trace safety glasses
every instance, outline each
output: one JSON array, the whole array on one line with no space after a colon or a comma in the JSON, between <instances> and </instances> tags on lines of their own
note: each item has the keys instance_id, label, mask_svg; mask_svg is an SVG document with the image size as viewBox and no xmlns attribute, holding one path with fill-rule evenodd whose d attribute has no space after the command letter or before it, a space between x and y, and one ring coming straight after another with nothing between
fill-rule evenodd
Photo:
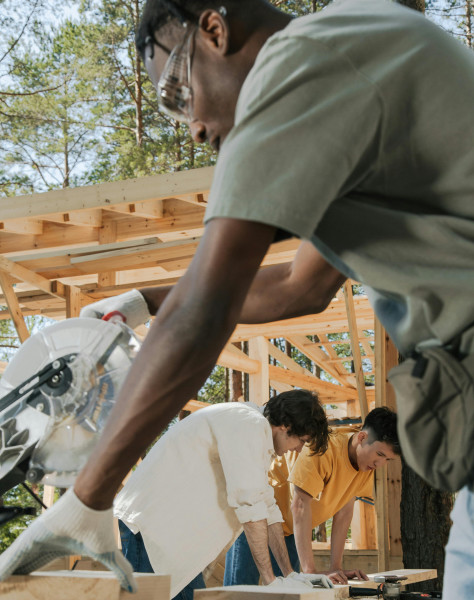
<instances>
[{"instance_id":1,"label":"safety glasses","mask_svg":"<svg viewBox=\"0 0 474 600\"><path fill-rule=\"evenodd\" d=\"M163 71L157 85L158 103L160 110L169 116L176 120L189 123L193 118L193 93L191 85L191 67L194 48L194 42L197 26L189 23L184 24L185 34L182 41L173 49L166 63Z\"/></svg>"}]
</instances>

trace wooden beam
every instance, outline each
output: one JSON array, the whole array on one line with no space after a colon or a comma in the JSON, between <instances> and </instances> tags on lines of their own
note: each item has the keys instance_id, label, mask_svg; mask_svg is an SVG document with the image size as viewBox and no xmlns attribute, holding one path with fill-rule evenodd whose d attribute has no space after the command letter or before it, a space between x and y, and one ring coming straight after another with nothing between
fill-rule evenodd
<instances>
[{"instance_id":1,"label":"wooden beam","mask_svg":"<svg viewBox=\"0 0 474 600\"><path fill-rule=\"evenodd\" d=\"M48 293L49 294L63 298L64 296L60 294L57 287L54 286L50 281L34 272L23 267L0 255L0 270L19 280L29 283L35 287Z\"/></svg>"},{"instance_id":2,"label":"wooden beam","mask_svg":"<svg viewBox=\"0 0 474 600\"><path fill-rule=\"evenodd\" d=\"M21 343L25 342L28 338L30 334L26 326L22 312L17 298L13 288L12 278L4 272L0 271L0 285L3 291L3 293L9 312L11 318Z\"/></svg>"},{"instance_id":3,"label":"wooden beam","mask_svg":"<svg viewBox=\"0 0 474 600\"><path fill-rule=\"evenodd\" d=\"M375 475L376 499L377 536L379 556L379 570L381 570L389 568L389 546L388 523L388 500L387 471L386 466L376 470ZM374 330L375 328L375 403L376 407L385 406L386 387L385 382L386 378L385 365L385 358L386 354L384 330L379 320L375 316Z\"/></svg>"},{"instance_id":4,"label":"wooden beam","mask_svg":"<svg viewBox=\"0 0 474 600\"><path fill-rule=\"evenodd\" d=\"M104 218L102 226L99 232L99 244L106 244L115 243L117 239L117 233L116 222L108 218ZM103 271L105 272L98 273L98 286L101 287L115 285L116 283L116 270Z\"/></svg>"},{"instance_id":5,"label":"wooden beam","mask_svg":"<svg viewBox=\"0 0 474 600\"><path fill-rule=\"evenodd\" d=\"M265 337L261 336L249 340L248 344L249 350L249 357L254 360L259 362L259 372L249 374L249 400L254 403L260 406L266 403L269 398L270 385L268 353L267 341Z\"/></svg>"},{"instance_id":6,"label":"wooden beam","mask_svg":"<svg viewBox=\"0 0 474 600\"><path fill-rule=\"evenodd\" d=\"M269 365L269 375L271 380L278 381L289 384L295 387L299 387L313 390L320 393L322 403L331 402L344 402L352 398L356 398L356 390L349 388L322 381L313 375L300 374L277 366Z\"/></svg>"},{"instance_id":7,"label":"wooden beam","mask_svg":"<svg viewBox=\"0 0 474 600\"><path fill-rule=\"evenodd\" d=\"M256 374L260 373L260 368L261 366L259 360L253 359L240 350L231 343L226 345L226 346L221 353L216 363L217 364L224 367L251 374Z\"/></svg>"},{"instance_id":8,"label":"wooden beam","mask_svg":"<svg viewBox=\"0 0 474 600\"><path fill-rule=\"evenodd\" d=\"M43 224L41 220L31 219L13 219L15 220L4 221L0 222L0 231L7 233L11 233L23 235L39 235L43 233Z\"/></svg>"},{"instance_id":9,"label":"wooden beam","mask_svg":"<svg viewBox=\"0 0 474 600\"><path fill-rule=\"evenodd\" d=\"M209 191L213 175L213 167L202 168L162 175L157 175L75 188L66 188L43 193L16 197L14 202L2 203L0 210L0 221L18 218L30 218L50 214L97 208L109 208L117 204L130 203L175 197L184 194L194 194Z\"/></svg>"},{"instance_id":10,"label":"wooden beam","mask_svg":"<svg viewBox=\"0 0 474 600\"><path fill-rule=\"evenodd\" d=\"M308 588L308 591L292 591L282 587L275 586L274 588L265 586L249 585L233 586L210 588L194 591L194 599L197 600L334 600L336 597L334 590L319 589L319 590Z\"/></svg>"},{"instance_id":11,"label":"wooden beam","mask_svg":"<svg viewBox=\"0 0 474 600\"><path fill-rule=\"evenodd\" d=\"M120 213L145 218L163 218L163 200L151 200L147 201L117 205L107 208L108 211Z\"/></svg>"},{"instance_id":12,"label":"wooden beam","mask_svg":"<svg viewBox=\"0 0 474 600\"><path fill-rule=\"evenodd\" d=\"M75 571L60 570L56 571L37 571L27 575L15 575L0 583L0 595L3 600L123 600L130 598L137 600L169 600L170 590L170 576L139 573L133 573L138 589L137 593L132 595L122 589L114 573L107 571Z\"/></svg>"},{"instance_id":13,"label":"wooden beam","mask_svg":"<svg viewBox=\"0 0 474 600\"><path fill-rule=\"evenodd\" d=\"M268 354L274 358L284 367L285 367L291 371L312 377L314 377L313 373L309 370L300 365L290 357L279 349L274 344L267 340L267 344Z\"/></svg>"},{"instance_id":14,"label":"wooden beam","mask_svg":"<svg viewBox=\"0 0 474 600\"><path fill-rule=\"evenodd\" d=\"M352 287L351 283L348 279L343 286L350 337L351 348L354 364L356 381L362 420L368 415L368 406L365 388L365 382L361 355L359 343L359 339Z\"/></svg>"},{"instance_id":15,"label":"wooden beam","mask_svg":"<svg viewBox=\"0 0 474 600\"><path fill-rule=\"evenodd\" d=\"M309 358L322 369L343 385L355 388L355 380L354 376L348 373L342 364L338 364L341 358L337 357L337 363L333 363L334 359L327 354L319 347L317 343L312 342L307 336L295 334L286 338L289 342Z\"/></svg>"},{"instance_id":16,"label":"wooden beam","mask_svg":"<svg viewBox=\"0 0 474 600\"><path fill-rule=\"evenodd\" d=\"M78 317L82 306L82 296L81 292L79 288L75 286L71 286L65 285L66 299L66 318Z\"/></svg>"}]
</instances>

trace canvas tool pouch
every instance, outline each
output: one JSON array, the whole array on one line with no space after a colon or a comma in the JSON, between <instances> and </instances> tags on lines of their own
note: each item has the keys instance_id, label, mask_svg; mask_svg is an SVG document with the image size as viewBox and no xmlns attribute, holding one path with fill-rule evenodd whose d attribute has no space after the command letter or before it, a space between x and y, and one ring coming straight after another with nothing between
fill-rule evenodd
<instances>
[{"instance_id":1,"label":"canvas tool pouch","mask_svg":"<svg viewBox=\"0 0 474 600\"><path fill-rule=\"evenodd\" d=\"M396 392L398 415L398 432L404 458L411 468L435 488L450 491L456 491L474 480L474 326L462 333L455 345L447 347L434 347L421 351L391 370L388 377Z\"/></svg>"}]
</instances>

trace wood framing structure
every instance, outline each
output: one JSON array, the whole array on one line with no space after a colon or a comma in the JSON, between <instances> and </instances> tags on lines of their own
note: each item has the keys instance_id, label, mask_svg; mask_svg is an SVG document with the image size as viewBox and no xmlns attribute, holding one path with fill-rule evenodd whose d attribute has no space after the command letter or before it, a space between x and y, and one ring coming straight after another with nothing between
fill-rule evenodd
<instances>
[{"instance_id":1,"label":"wood framing structure","mask_svg":"<svg viewBox=\"0 0 474 600\"><path fill-rule=\"evenodd\" d=\"M174 284L183 275L191 261L203 232L203 219L213 172L212 167L78 188L71 188L34 195L3 199L0 203L0 304L6 307L0 314L1 319L12 319L22 342L29 336L24 317L30 315L41 315L55 319L77 316L82 306L136 287ZM317 391L330 417L364 417L372 407L387 403L386 370L393 362L393 351L383 329L377 324L366 296L353 293L352 282L347 282L323 313L261 325L238 325L218 360L218 364L248 374L251 400L260 405L267 400L270 387L279 392L298 386ZM376 487L384 492L378 495L378 547L381 554L379 570L388 568L394 551L400 556L397 474L388 479L383 471ZM271 245L262 266L292 262L300 243L296 238ZM354 528L359 545L374 547L375 526L363 515ZM305 369L274 344L274 339L284 339L310 359L315 369ZM248 354L237 346L242 342L248 342ZM138 334L146 335L147 328L141 327ZM187 408L194 410L198 405L189 404ZM343 356L335 350L343 348ZM358 513L365 515L365 506Z\"/></svg>"}]
</instances>

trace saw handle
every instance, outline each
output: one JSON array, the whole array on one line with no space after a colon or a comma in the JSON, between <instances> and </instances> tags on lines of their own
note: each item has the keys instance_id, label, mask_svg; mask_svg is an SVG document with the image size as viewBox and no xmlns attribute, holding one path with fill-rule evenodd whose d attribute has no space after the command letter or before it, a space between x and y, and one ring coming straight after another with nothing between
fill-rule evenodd
<instances>
[{"instance_id":1,"label":"saw handle","mask_svg":"<svg viewBox=\"0 0 474 600\"><path fill-rule=\"evenodd\" d=\"M117 310L115 310L108 313L102 317L102 320L106 321L110 321L112 323L126 323L127 319L123 313Z\"/></svg>"}]
</instances>

